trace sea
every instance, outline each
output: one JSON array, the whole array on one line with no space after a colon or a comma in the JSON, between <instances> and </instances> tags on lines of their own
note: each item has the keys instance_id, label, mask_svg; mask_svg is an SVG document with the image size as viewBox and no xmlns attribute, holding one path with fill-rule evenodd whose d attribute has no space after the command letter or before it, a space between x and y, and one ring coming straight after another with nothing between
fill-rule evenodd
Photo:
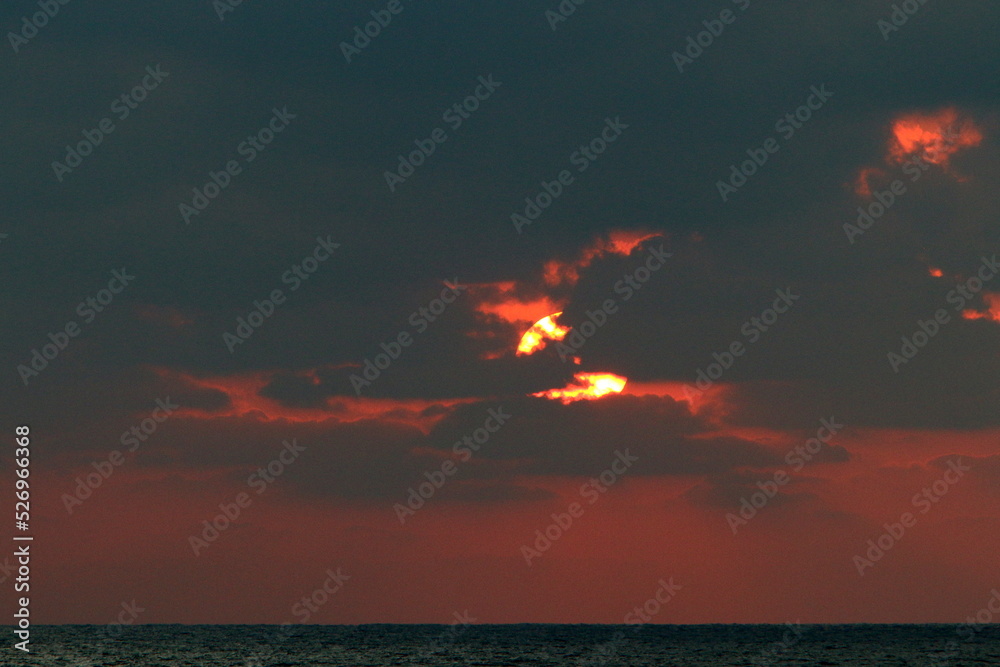
<instances>
[{"instance_id":1,"label":"sea","mask_svg":"<svg viewBox=\"0 0 1000 667\"><path fill-rule=\"evenodd\" d=\"M1000 666L1000 625L815 625L790 623L783 625L361 625L357 626L189 625L139 625L108 631L107 626L34 626L31 633L30 654L13 649L13 640L3 651L0 664L87 667L224 667L405 666L410 665L563 667L672 666L679 667L781 665L822 666L924 666L929 667Z\"/></svg>"}]
</instances>

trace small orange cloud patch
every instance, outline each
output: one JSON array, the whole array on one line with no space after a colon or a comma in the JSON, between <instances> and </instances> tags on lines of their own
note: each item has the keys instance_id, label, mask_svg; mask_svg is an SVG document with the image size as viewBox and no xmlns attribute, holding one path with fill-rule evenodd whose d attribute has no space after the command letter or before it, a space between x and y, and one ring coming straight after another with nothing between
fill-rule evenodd
<instances>
[{"instance_id":1,"label":"small orange cloud patch","mask_svg":"<svg viewBox=\"0 0 1000 667\"><path fill-rule=\"evenodd\" d=\"M664 235L661 233L633 230L613 230L605 237L596 239L591 245L583 249L577 258L571 261L551 260L545 263L543 277L545 283L553 287L563 285L575 285L579 280L580 272L591 264L595 260L608 255L616 255L627 256L645 240Z\"/></svg>"},{"instance_id":2,"label":"small orange cloud patch","mask_svg":"<svg viewBox=\"0 0 1000 667\"><path fill-rule=\"evenodd\" d=\"M943 276L943 273L941 269L933 267L929 268L929 273L932 277L936 277L938 278Z\"/></svg>"},{"instance_id":3,"label":"small orange cloud patch","mask_svg":"<svg viewBox=\"0 0 1000 667\"><path fill-rule=\"evenodd\" d=\"M475 308L478 313L488 316L495 316L505 323L530 325L542 317L561 309L561 303L545 295L524 296L519 294L517 284L512 281L500 281L502 282L470 284L470 288L477 301Z\"/></svg>"},{"instance_id":4,"label":"small orange cloud patch","mask_svg":"<svg viewBox=\"0 0 1000 667\"><path fill-rule=\"evenodd\" d=\"M565 404L580 400L593 400L614 393L621 393L628 380L624 377L608 373L578 373L574 375L574 380L566 388L548 390L531 395L556 400L560 400Z\"/></svg>"},{"instance_id":5,"label":"small orange cloud patch","mask_svg":"<svg viewBox=\"0 0 1000 667\"><path fill-rule=\"evenodd\" d=\"M539 320L529 329L523 335L519 343L516 354L519 356L532 354L544 348L550 340L561 341L570 331L569 327L559 325L556 320L562 313L556 312Z\"/></svg>"},{"instance_id":6,"label":"small orange cloud patch","mask_svg":"<svg viewBox=\"0 0 1000 667\"><path fill-rule=\"evenodd\" d=\"M885 178L885 172L881 169L873 167L863 167L860 171L855 183L854 190L860 196L871 197L872 191L870 180L874 177Z\"/></svg>"},{"instance_id":7,"label":"small orange cloud patch","mask_svg":"<svg viewBox=\"0 0 1000 667\"><path fill-rule=\"evenodd\" d=\"M977 146L982 142L983 134L972 120L961 116L956 108L947 108L932 114L910 114L895 120L892 127L893 139L890 145L890 160L900 164L914 158L918 158L948 169L950 157L961 149Z\"/></svg>"},{"instance_id":8,"label":"small orange cloud patch","mask_svg":"<svg viewBox=\"0 0 1000 667\"><path fill-rule=\"evenodd\" d=\"M605 246L609 252L627 256L643 242L651 238L662 236L660 233L632 230L614 230L609 233Z\"/></svg>"},{"instance_id":9,"label":"small orange cloud patch","mask_svg":"<svg viewBox=\"0 0 1000 667\"><path fill-rule=\"evenodd\" d=\"M950 159L960 151L981 144L985 135L973 120L954 107L948 107L937 111L925 113L918 112L902 115L892 121L885 162L890 165L920 164L925 171L929 164L937 165L946 172L951 172ZM854 193L862 197L872 197L873 183L893 178L884 170L874 166L860 167L853 185ZM965 181L961 176L954 175L957 180Z\"/></svg>"},{"instance_id":10,"label":"small orange cloud patch","mask_svg":"<svg viewBox=\"0 0 1000 667\"><path fill-rule=\"evenodd\" d=\"M1000 323L1000 293L985 293L983 298L988 307L986 311L978 311L970 309L964 310L962 314L963 318L971 320L978 319L985 319L994 321Z\"/></svg>"}]
</instances>

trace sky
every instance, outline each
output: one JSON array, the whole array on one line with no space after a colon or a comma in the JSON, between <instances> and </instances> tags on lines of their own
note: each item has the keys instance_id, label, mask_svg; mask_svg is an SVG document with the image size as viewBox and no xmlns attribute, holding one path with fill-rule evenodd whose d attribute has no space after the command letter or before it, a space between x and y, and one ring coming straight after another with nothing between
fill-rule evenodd
<instances>
[{"instance_id":1,"label":"sky","mask_svg":"<svg viewBox=\"0 0 1000 667\"><path fill-rule=\"evenodd\" d=\"M127 606L137 623L448 623L463 613L479 622L662 623L961 622L985 606L1000 583L1000 352L998 6L964 0L942 3L765 3L758 0L611 3L391 2L192 2L182 7L139 0L122 7L71 1L36 26L37 3L5 2L0 210L4 433L29 426L33 622L111 624ZM17 464L12 446L1 459L3 487L13 490ZM14 583L8 555L0 579Z\"/></svg>"}]
</instances>

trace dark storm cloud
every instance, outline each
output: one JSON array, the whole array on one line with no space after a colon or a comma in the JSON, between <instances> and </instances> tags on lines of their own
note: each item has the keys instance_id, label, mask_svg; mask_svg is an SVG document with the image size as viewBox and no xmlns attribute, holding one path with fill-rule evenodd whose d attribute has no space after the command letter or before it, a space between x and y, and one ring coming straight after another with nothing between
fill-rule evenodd
<instances>
[{"instance_id":1,"label":"dark storm cloud","mask_svg":"<svg viewBox=\"0 0 1000 667\"><path fill-rule=\"evenodd\" d=\"M20 324L5 331L5 399L32 405L38 415L95 411L87 396L114 395L126 369L145 364L206 372L279 369L294 371L359 362L407 326L407 315L433 297L442 279L537 281L542 261L587 245L594 235L615 227L654 227L672 234L673 261L585 348L584 364L636 378L690 381L769 303L774 289L792 286L803 300L736 363L724 381L767 381L808 382L817 400L859 423L918 425L995 425L997 328L985 322L955 322L897 376L884 360L899 338L940 306L946 288L926 276L917 255L961 273L1000 247L990 174L995 173L996 43L990 32L1000 10L967 1L926 7L887 42L875 28L885 3L844 8L832 3L792 8L755 3L682 76L669 55L726 3L587 5L553 34L540 6L528 8L496 2L411 6L352 63L346 64L338 46L371 9L368 3L241 6L221 23L208 2L186 8L69 6L0 71L0 83L17 93L2 113L8 131L3 183L5 283L18 285L6 303ZM986 146L955 160L967 183L933 173L855 246L847 245L841 227L858 205L846 186L860 167L880 161L890 119L900 111L954 103L968 109L987 132ZM373 395L483 396L525 393L563 384L572 371L553 359L480 361L465 336L481 324L461 300L372 389ZM105 273L124 264L140 277L92 327L25 392L12 370L73 315L77 301L99 288ZM538 221L517 235L508 216L568 164L569 153L598 133L606 117L621 116L631 127ZM823 82L835 96L725 205L714 187L732 163L773 133L774 122ZM390 195L381 174L442 122L441 111L468 95L478 76L492 73L503 85L396 193ZM185 226L176 207L235 155L237 144L285 105L298 117L202 214ZM343 247L232 355L220 337L276 287L287 290L280 277L328 234ZM170 76L61 184L50 164L107 115L110 103L159 62ZM346 372L330 371L312 388L288 373L277 376L265 394L296 405L315 405L327 395L352 394ZM631 260L616 258L595 262L572 296L567 315L578 315L605 297ZM769 410L787 400L776 391L740 405L746 423L801 423L800 410ZM137 307L168 308L193 322L179 327L134 314ZM16 26L21 10L11 6L3 25ZM702 244L686 241L691 230L706 234Z\"/></svg>"},{"instance_id":2,"label":"dark storm cloud","mask_svg":"<svg viewBox=\"0 0 1000 667\"><path fill-rule=\"evenodd\" d=\"M543 475L574 475L593 476L604 470L619 450L639 458L633 474L650 475L699 475L746 467L762 467L779 464L779 459L773 451L749 440L718 434L688 411L687 405L669 398L618 396L596 401L580 401L567 405L546 399L525 398L497 401L511 417L476 456L495 463L509 463L517 473ZM430 434L435 441L456 442L483 425L489 403L461 405Z\"/></svg>"},{"instance_id":3,"label":"dark storm cloud","mask_svg":"<svg viewBox=\"0 0 1000 667\"><path fill-rule=\"evenodd\" d=\"M7 95L0 111L0 303L3 307L0 401L14 421L31 424L33 492L52 498L34 516L46 554L76 554L44 565L63 586L40 586L41 622L105 622L120 599L148 599L152 622L278 622L334 557L356 578L321 622L438 621L474 602L486 621L616 620L616 596L578 582L606 570L627 610L665 567L703 591L677 619L692 622L810 620L829 622L962 619L992 584L967 573L986 572L999 464L970 428L998 426L1000 325L953 317L913 359L894 372L885 356L947 302L948 292L1000 249L996 188L1000 3L930 1L886 40L877 26L901 0L766 2L762 0L588 0L553 31L544 14L558 2L402 1L406 9L348 64L340 47L385 1L243 2L221 20L211 2L70 3L15 54L6 38L37 0L12 0L0 5L0 85ZM955 106L983 132L983 144L954 154L947 170L934 166L852 245L843 231L863 202L852 189L863 167L900 175L884 160L894 117ZM578 352L582 364L564 363L553 347L527 358L512 355L523 327L481 313L480 294L464 293L421 333L410 319L455 280L472 286L514 282L518 297L557 299L570 326L611 297L620 308ZM872 575L858 582L848 557L956 456L972 464L963 487ZM515 546L562 508L563 494L607 468L619 451L638 458L617 498L594 510L527 578ZM528 394L566 385L577 371L620 373L633 385L692 383L737 341L746 347L700 402L625 395L564 405ZM797 472L746 536L732 541L724 516L787 464L785 449L813 435L821 418L858 430L823 447L814 470ZM282 452L288 441L305 447L259 503L198 560L184 539ZM181 405L77 514L67 515L56 498L92 473L162 399ZM546 260L572 260L611 229L662 231L630 256L604 255L582 270L578 284L549 288L542 279ZM628 126L520 235L511 221L610 120ZM805 102L816 86L833 93L726 202L716 183L777 132L776 123ZM447 504L438 522L399 525L393 506L453 461L459 470L427 503ZM747 6L681 74L672 55L721 11ZM414 340L356 400L350 377L406 331ZM392 193L383 175L439 128L449 137ZM627 303L614 286L661 243L672 256ZM137 278L90 322L76 309L123 267ZM73 323L86 326L25 385L17 370ZM69 174L52 168L106 117L116 126ZM239 147L278 111L291 121L251 163ZM474 92L482 76L500 84L457 129L442 114ZM512 416L465 462L454 449L501 408ZM125 119L112 106L146 77L150 67L169 73ZM752 341L743 328L773 304L779 289L802 296ZM321 240L341 245L294 289L283 277L303 266ZM186 223L178 206L219 178L230 183ZM257 307L266 315L231 351L224 341ZM264 305L280 288L284 303ZM220 176L233 159L241 172Z\"/></svg>"},{"instance_id":4,"label":"dark storm cloud","mask_svg":"<svg viewBox=\"0 0 1000 667\"><path fill-rule=\"evenodd\" d=\"M380 420L345 422L332 418L321 422L267 421L252 413L242 417L200 417L174 416L142 445L132 466L170 471L213 470L236 484L277 458L289 441L305 449L280 475L282 489L293 496L367 502L397 500L441 470L444 462L450 459L459 470L437 496L439 500L492 503L547 499L555 496L530 481L541 476L598 476L620 454L637 459L633 474L688 476L733 474L742 469L766 469L783 465L780 453L749 440L719 434L688 412L686 405L667 398L621 396L595 402L584 401L569 405L533 398L466 404L454 409L426 435L412 427ZM85 440L58 456L59 466L83 465L105 449L119 448L118 443L92 438L81 428ZM483 428L490 415L499 420L500 426L483 442Z\"/></svg>"},{"instance_id":5,"label":"dark storm cloud","mask_svg":"<svg viewBox=\"0 0 1000 667\"><path fill-rule=\"evenodd\" d=\"M103 459L112 449L125 450L122 436L148 418L163 404L171 407L165 423L157 423L158 438L169 438L177 410L199 410L209 414L230 408L230 397L222 391L195 385L182 378L166 377L149 368L141 367L124 369L96 368L77 357L59 359L39 377L43 380L48 376L52 381L47 385L23 387L12 397L10 411L19 422L28 422L39 436L38 450L44 453L45 466L55 461L58 466L89 463L99 457ZM161 419L164 415L161 409L156 416Z\"/></svg>"}]
</instances>

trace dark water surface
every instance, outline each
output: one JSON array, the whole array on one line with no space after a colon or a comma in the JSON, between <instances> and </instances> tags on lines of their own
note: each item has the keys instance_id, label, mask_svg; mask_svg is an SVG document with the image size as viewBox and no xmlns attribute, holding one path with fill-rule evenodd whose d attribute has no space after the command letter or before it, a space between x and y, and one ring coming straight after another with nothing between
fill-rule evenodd
<instances>
[{"instance_id":1,"label":"dark water surface","mask_svg":"<svg viewBox=\"0 0 1000 667\"><path fill-rule=\"evenodd\" d=\"M38 626L32 631L31 656L6 647L3 665L130 666L231 666L254 667L434 665L631 666L842 665L846 666L897 665L946 667L1000 665L1000 627L957 625L724 625L671 626L541 625L414 625L294 626L285 631L277 626L200 626L152 625L127 628L113 639L105 626Z\"/></svg>"}]
</instances>

